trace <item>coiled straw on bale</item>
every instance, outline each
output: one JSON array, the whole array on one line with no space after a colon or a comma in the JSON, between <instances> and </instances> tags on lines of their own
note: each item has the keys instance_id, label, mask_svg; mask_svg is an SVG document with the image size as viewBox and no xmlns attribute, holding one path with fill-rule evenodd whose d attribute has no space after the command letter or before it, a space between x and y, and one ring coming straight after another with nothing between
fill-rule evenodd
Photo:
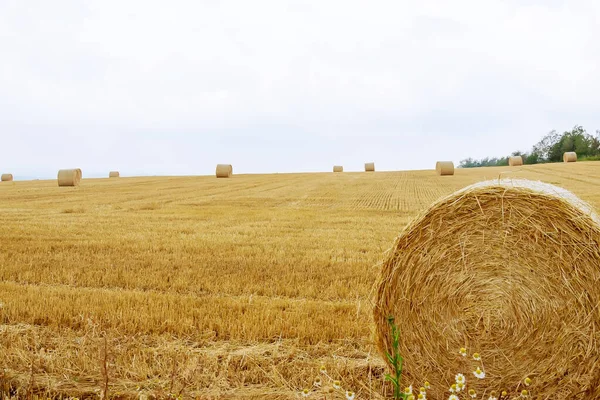
<instances>
[{"instance_id":1,"label":"coiled straw on bale","mask_svg":"<svg viewBox=\"0 0 600 400\"><path fill-rule=\"evenodd\" d=\"M226 164L218 164L216 168L216 177L219 178L228 178L232 176L232 165Z\"/></svg>"},{"instance_id":2,"label":"coiled straw on bale","mask_svg":"<svg viewBox=\"0 0 600 400\"><path fill-rule=\"evenodd\" d=\"M120 177L120 173L117 171L110 171L109 174L109 178L116 178Z\"/></svg>"},{"instance_id":3,"label":"coiled straw on bale","mask_svg":"<svg viewBox=\"0 0 600 400\"><path fill-rule=\"evenodd\" d=\"M374 314L380 350L391 352L391 334L386 319L391 314L401 329L401 353L405 358L406 384L436 383L427 397L439 399L448 397L446 390L454 381L454 373L468 374L467 386L482 394L485 390L515 389L528 375L538 382L531 388L535 398L578 399L600 399L600 252L600 227L598 218L589 206L567 191L548 184L523 180L495 180L472 185L436 202L402 231L384 262L378 283ZM474 361L460 357L457 351L462 347L481 354L486 377L480 381L472 375Z\"/></svg>"},{"instance_id":4,"label":"coiled straw on bale","mask_svg":"<svg viewBox=\"0 0 600 400\"><path fill-rule=\"evenodd\" d=\"M333 172L343 172L343 166L334 166L333 168Z\"/></svg>"},{"instance_id":5,"label":"coiled straw on bale","mask_svg":"<svg viewBox=\"0 0 600 400\"><path fill-rule=\"evenodd\" d=\"M576 152L565 152L563 155L563 162L576 162L577 160L577 156Z\"/></svg>"},{"instance_id":6,"label":"coiled straw on bale","mask_svg":"<svg viewBox=\"0 0 600 400\"><path fill-rule=\"evenodd\" d=\"M81 169L62 169L64 170L59 170L58 175L58 186L78 186L82 178L82 173Z\"/></svg>"},{"instance_id":7,"label":"coiled straw on bale","mask_svg":"<svg viewBox=\"0 0 600 400\"><path fill-rule=\"evenodd\" d=\"M454 165L452 161L438 161L436 164L436 170L437 174L442 176L447 175L454 175Z\"/></svg>"},{"instance_id":8,"label":"coiled straw on bale","mask_svg":"<svg viewBox=\"0 0 600 400\"><path fill-rule=\"evenodd\" d=\"M365 171L368 172L374 172L375 170L375 164L372 162L368 163L365 163Z\"/></svg>"},{"instance_id":9,"label":"coiled straw on bale","mask_svg":"<svg viewBox=\"0 0 600 400\"><path fill-rule=\"evenodd\" d=\"M522 166L523 164L523 160L522 156L510 156L508 160L509 166Z\"/></svg>"},{"instance_id":10,"label":"coiled straw on bale","mask_svg":"<svg viewBox=\"0 0 600 400\"><path fill-rule=\"evenodd\" d=\"M11 174L2 174L0 178L0 181L13 181L13 175Z\"/></svg>"}]
</instances>

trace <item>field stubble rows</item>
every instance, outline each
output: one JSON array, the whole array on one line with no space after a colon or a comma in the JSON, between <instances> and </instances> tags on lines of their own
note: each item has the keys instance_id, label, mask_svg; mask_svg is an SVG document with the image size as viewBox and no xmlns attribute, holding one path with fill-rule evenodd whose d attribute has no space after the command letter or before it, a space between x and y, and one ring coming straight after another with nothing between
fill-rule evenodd
<instances>
[{"instance_id":1,"label":"field stubble rows","mask_svg":"<svg viewBox=\"0 0 600 400\"><path fill-rule=\"evenodd\" d=\"M381 393L383 364L372 344L371 304L372 288L383 255L406 222L436 199L479 180L507 177L536 179L563 186L598 207L600 203L600 163L579 163L503 168L458 169L455 176L439 177L432 171L320 174L240 175L222 181L211 177L157 177L84 180L80 188L58 188L54 181L14 182L0 184L0 361L5 368L4 379L28 386L33 364L37 386L56 392L75 394L91 393L100 387L103 338L108 340L111 391L135 395L137 388L153 393L170 390L207 398L295 398L298 389L310 385L320 364L325 363L331 374L359 393L360 398L376 397Z\"/></svg>"}]
</instances>

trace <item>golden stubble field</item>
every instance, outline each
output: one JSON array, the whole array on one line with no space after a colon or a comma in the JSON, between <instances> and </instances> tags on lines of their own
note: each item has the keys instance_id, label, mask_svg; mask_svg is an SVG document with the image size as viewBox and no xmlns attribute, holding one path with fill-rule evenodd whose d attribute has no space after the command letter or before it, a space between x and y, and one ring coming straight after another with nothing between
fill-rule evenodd
<instances>
[{"instance_id":1,"label":"golden stubble field","mask_svg":"<svg viewBox=\"0 0 600 400\"><path fill-rule=\"evenodd\" d=\"M469 184L498 176L534 179L562 186L600 209L600 163L578 163L457 170L455 176L438 177L434 171L250 175L237 175L228 180L211 177L155 177L84 180L79 188L59 188L55 181L7 182L0 185L0 381L5 390L18 386L21 394L29 392L84 396L98 395L108 381L110 397L165 397L170 393L187 398L297 398L300 389L311 386L321 364L326 365L330 375L357 393L357 399L382 397L384 364L372 343L372 290L382 256L408 221L435 200Z\"/></svg>"}]
</instances>

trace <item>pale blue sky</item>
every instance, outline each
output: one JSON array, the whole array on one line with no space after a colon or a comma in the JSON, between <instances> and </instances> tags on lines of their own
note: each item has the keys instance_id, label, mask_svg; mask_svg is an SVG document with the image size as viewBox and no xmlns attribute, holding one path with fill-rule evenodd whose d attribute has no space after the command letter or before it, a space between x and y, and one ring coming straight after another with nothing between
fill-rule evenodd
<instances>
[{"instance_id":1,"label":"pale blue sky","mask_svg":"<svg viewBox=\"0 0 600 400\"><path fill-rule=\"evenodd\" d=\"M552 128L563 131L579 123L593 133L600 125L600 1L570 1L464 0L444 1L265 0L159 1L46 1L0 0L0 172L11 172L17 177L54 177L58 168L81 167L85 176L103 176L115 168L124 175L213 174L216 163L232 163L236 173L315 171L329 171L334 164L343 164L346 170L362 170L364 162L375 161L378 170L433 168L436 160L505 155L514 150L526 150Z\"/></svg>"}]
</instances>

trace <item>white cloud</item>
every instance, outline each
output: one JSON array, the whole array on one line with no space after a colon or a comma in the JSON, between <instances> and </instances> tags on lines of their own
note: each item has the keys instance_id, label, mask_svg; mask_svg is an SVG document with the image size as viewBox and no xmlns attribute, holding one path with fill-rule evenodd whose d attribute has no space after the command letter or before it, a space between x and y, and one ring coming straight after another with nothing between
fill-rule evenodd
<instances>
[{"instance_id":1,"label":"white cloud","mask_svg":"<svg viewBox=\"0 0 600 400\"><path fill-rule=\"evenodd\" d=\"M0 134L7 145L0 149L0 169L10 169L16 174L52 176L59 167L76 165L95 175L118 167L123 173L174 174L211 173L216 162L232 162L239 172L283 172L301 170L329 170L333 163L343 163L347 169L360 169L364 161L376 160L379 169L431 168L436 160L505 154L516 149L526 150L550 129L566 130L578 123L592 131L599 127L600 52L598 47L600 7L596 1L421 1L286 1L282 0L236 1L63 1L47 2L0 1Z\"/></svg>"}]
</instances>

